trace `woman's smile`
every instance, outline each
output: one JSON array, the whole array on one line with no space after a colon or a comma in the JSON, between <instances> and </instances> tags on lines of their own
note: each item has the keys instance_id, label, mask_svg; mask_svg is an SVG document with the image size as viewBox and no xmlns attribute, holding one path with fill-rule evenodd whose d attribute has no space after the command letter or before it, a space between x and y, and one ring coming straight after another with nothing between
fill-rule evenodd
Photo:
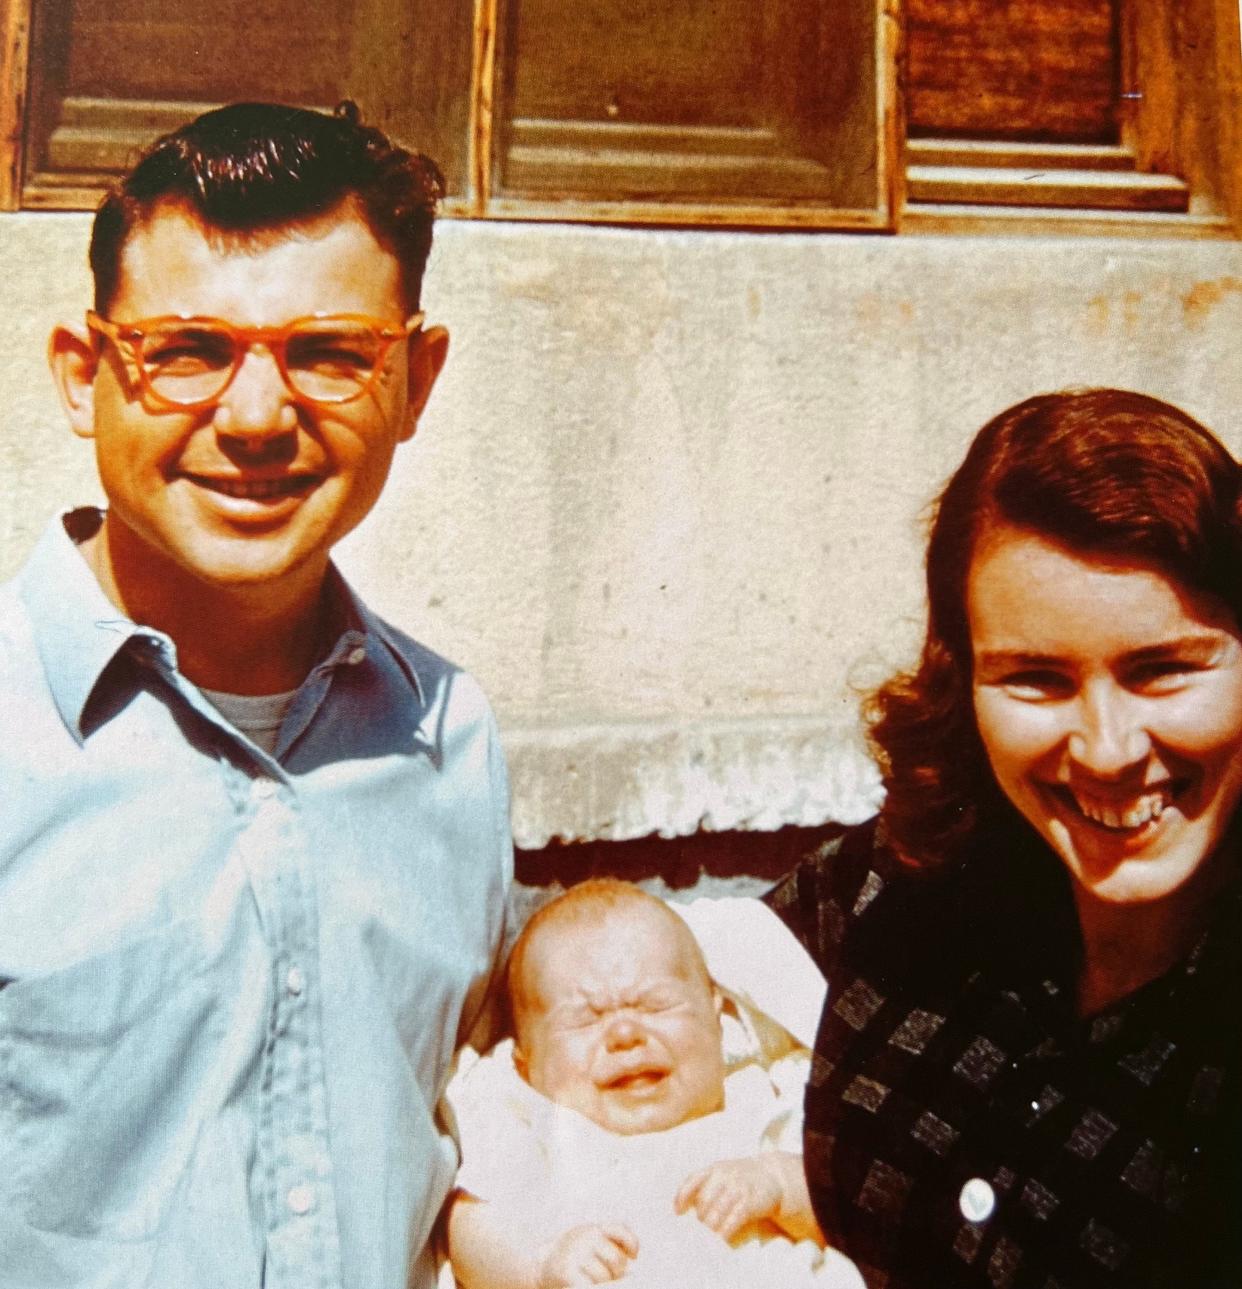
<instances>
[{"instance_id":1,"label":"woman's smile","mask_svg":"<svg viewBox=\"0 0 1242 1289\"><path fill-rule=\"evenodd\" d=\"M970 566L967 602L974 660L974 700L979 732L994 775L1003 792L1061 858L1083 894L1111 903L1158 901L1172 896L1200 875L1217 848L1242 793L1242 640L1228 610L1208 597L1192 594L1153 567L1132 561L1081 555L1028 530L1000 526L985 535Z\"/></svg>"}]
</instances>

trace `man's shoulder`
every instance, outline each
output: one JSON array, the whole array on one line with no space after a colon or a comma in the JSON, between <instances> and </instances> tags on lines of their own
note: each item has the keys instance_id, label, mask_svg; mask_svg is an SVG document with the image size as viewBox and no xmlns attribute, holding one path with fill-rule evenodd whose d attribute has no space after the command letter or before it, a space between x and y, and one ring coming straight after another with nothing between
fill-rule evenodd
<instances>
[{"instance_id":1,"label":"man's shoulder","mask_svg":"<svg viewBox=\"0 0 1242 1289\"><path fill-rule=\"evenodd\" d=\"M426 702L432 706L444 705L460 719L474 718L493 719L490 704L480 685L468 671L396 626L372 613L368 613L371 627L405 672L414 679Z\"/></svg>"},{"instance_id":2,"label":"man's shoulder","mask_svg":"<svg viewBox=\"0 0 1242 1289\"><path fill-rule=\"evenodd\" d=\"M40 648L35 624L19 591L19 582L12 580L0 585L0 727L10 735L0 750L0 765L11 765L30 755L33 740L43 731L62 728Z\"/></svg>"},{"instance_id":3,"label":"man's shoulder","mask_svg":"<svg viewBox=\"0 0 1242 1289\"><path fill-rule=\"evenodd\" d=\"M370 625L392 652L419 676L420 680L466 674L463 669L443 655L432 649L386 619L369 612Z\"/></svg>"},{"instance_id":4,"label":"man's shoulder","mask_svg":"<svg viewBox=\"0 0 1242 1289\"><path fill-rule=\"evenodd\" d=\"M11 676L24 674L38 662L34 628L30 614L21 594L21 572L0 584L0 683L7 683Z\"/></svg>"}]
</instances>

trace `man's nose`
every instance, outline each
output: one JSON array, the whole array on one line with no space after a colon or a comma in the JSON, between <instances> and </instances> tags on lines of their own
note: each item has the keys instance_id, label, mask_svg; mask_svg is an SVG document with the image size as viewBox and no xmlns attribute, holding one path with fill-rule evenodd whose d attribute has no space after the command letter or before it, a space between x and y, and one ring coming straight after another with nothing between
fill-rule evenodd
<instances>
[{"instance_id":1,"label":"man's nose","mask_svg":"<svg viewBox=\"0 0 1242 1289\"><path fill-rule=\"evenodd\" d=\"M1151 740L1142 717L1143 701L1112 681L1085 689L1077 704L1076 718L1068 742L1069 754L1076 765L1093 775L1102 778L1117 777L1144 760L1151 750Z\"/></svg>"},{"instance_id":2,"label":"man's nose","mask_svg":"<svg viewBox=\"0 0 1242 1289\"><path fill-rule=\"evenodd\" d=\"M247 349L235 376L219 400L214 417L215 428L221 433L257 446L273 435L287 434L297 427L297 412L294 398L284 381L274 355L266 346L256 344Z\"/></svg>"}]
</instances>

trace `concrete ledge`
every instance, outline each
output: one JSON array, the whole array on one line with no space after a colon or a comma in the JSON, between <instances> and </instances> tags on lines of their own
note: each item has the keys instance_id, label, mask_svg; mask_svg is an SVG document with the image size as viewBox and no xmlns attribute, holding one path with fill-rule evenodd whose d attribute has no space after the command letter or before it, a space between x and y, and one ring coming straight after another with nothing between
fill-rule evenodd
<instances>
[{"instance_id":1,"label":"concrete ledge","mask_svg":"<svg viewBox=\"0 0 1242 1289\"><path fill-rule=\"evenodd\" d=\"M883 798L877 770L865 752L855 726L820 717L787 717L699 723L636 723L550 729L514 729L503 733L512 781L514 840L521 849L539 850L551 841L621 841L654 835L669 839L699 832L771 831L790 825L801 827L860 822L874 814Z\"/></svg>"}]
</instances>

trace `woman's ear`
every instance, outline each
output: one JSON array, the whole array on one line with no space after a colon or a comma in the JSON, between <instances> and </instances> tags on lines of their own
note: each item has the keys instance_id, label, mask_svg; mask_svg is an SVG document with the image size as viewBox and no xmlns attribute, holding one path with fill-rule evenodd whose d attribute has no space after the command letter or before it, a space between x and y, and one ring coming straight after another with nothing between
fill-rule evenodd
<instances>
[{"instance_id":1,"label":"woman's ear","mask_svg":"<svg viewBox=\"0 0 1242 1289\"><path fill-rule=\"evenodd\" d=\"M75 326L61 325L54 329L49 340L48 359L51 372L73 433L83 438L94 438L94 382L99 360L99 353L87 329Z\"/></svg>"}]
</instances>

